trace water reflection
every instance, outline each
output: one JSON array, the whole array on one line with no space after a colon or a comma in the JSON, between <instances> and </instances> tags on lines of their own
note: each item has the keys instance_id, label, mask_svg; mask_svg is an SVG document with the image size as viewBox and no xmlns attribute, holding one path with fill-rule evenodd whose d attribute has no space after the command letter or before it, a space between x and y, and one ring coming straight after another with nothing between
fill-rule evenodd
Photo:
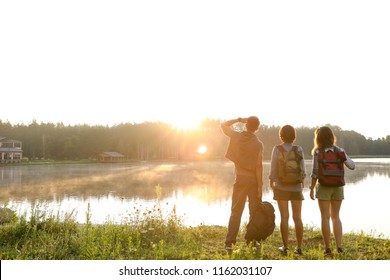
<instances>
[{"instance_id":1,"label":"water reflection","mask_svg":"<svg viewBox=\"0 0 390 280\"><path fill-rule=\"evenodd\" d=\"M192 163L172 163L164 164L158 163L124 164L91 164L69 165L2 167L0 171L0 196L2 200L6 198L13 200L33 199L38 198L43 200L60 199L70 196L84 197L89 196L103 196L110 193L122 198L139 198L150 200L156 198L155 187L159 185L163 189L160 199L170 197L178 191L189 192L195 197L204 200L226 199L229 195L229 190L225 187L231 184L234 175L230 164L223 162L196 162Z\"/></svg>"},{"instance_id":2,"label":"water reflection","mask_svg":"<svg viewBox=\"0 0 390 280\"><path fill-rule=\"evenodd\" d=\"M210 224L226 225L230 209L230 199L234 177L232 163L225 161L213 161L211 162L192 162L188 163L176 162L163 163L103 164L78 164L38 166L0 166L0 204L6 203L20 213L28 212L32 205L62 213L77 213L78 222L85 222L85 216L89 206L92 213L92 222L102 223L108 220L118 222L124 220L137 208L152 208L156 203L157 199L167 213L175 207L178 214L184 217L185 225ZM384 198L389 195L390 159L356 159L357 167L354 171L346 170L346 179L348 183L345 189L346 198L343 205L341 214L345 231L360 231L382 233L386 236L390 236L390 227L387 222L390 211ZM306 224L318 227L320 219L317 202L309 199L308 189L304 193L306 199L303 206L303 218ZM276 208L268 183L269 162L264 162L264 199L272 202ZM311 161L305 161L308 174L311 169ZM246 209L243 218L244 222L248 217Z\"/></svg>"}]
</instances>

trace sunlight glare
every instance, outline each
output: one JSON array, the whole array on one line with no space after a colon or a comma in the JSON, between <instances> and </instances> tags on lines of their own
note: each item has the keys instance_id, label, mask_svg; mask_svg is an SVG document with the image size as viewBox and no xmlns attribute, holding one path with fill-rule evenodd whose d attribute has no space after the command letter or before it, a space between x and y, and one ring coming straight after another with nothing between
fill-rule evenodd
<instances>
[{"instance_id":1,"label":"sunlight glare","mask_svg":"<svg viewBox=\"0 0 390 280\"><path fill-rule=\"evenodd\" d=\"M170 124L178 129L187 130L194 129L198 128L200 124L200 120L198 119L192 118L189 116L185 117L181 116L180 118L176 118L173 120L168 122L170 123Z\"/></svg>"},{"instance_id":2,"label":"sunlight glare","mask_svg":"<svg viewBox=\"0 0 390 280\"><path fill-rule=\"evenodd\" d=\"M207 146L203 145L201 145L200 147L199 145L198 152L200 154L205 154L207 151Z\"/></svg>"}]
</instances>

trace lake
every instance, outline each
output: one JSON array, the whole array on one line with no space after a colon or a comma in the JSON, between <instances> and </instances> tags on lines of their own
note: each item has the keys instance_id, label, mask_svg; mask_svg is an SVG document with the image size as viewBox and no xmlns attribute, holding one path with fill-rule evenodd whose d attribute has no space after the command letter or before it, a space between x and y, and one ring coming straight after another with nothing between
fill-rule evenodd
<instances>
[{"instance_id":1,"label":"lake","mask_svg":"<svg viewBox=\"0 0 390 280\"><path fill-rule=\"evenodd\" d=\"M93 223L103 223L107 222L118 223L124 222L136 212L147 212L159 207L167 217L174 209L185 225L194 226L202 224L227 226L230 213L230 202L234 177L233 165L229 161L222 160L218 161L170 162L152 162L109 164L98 163L92 164L64 164L42 165L0 165L0 206L6 206L14 210L19 214L28 216L32 208L48 212L63 217L70 213L79 223L85 223L88 209ZM344 232L364 233L374 236L390 238L390 203L386 200L390 195L390 158L363 158L354 160L357 166L354 171L346 170L345 198L341 210L341 216ZM310 183L308 179L304 193L305 199L302 210L303 224L320 228L320 214L317 202L310 199L308 187ZM264 183L263 199L271 202L276 210L276 223L279 224L280 218L276 203L272 198L272 192L268 186L269 161L264 161ZM246 207L243 216L242 223L248 222L249 213ZM306 161L306 169L310 177L311 161ZM294 226L291 219L290 225Z\"/></svg>"}]
</instances>

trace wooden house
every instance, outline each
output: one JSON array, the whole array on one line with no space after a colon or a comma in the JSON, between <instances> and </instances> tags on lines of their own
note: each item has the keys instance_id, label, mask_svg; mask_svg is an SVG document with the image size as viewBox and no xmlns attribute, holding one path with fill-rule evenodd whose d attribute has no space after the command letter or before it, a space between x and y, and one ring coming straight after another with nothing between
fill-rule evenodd
<instances>
[{"instance_id":1,"label":"wooden house","mask_svg":"<svg viewBox=\"0 0 390 280\"><path fill-rule=\"evenodd\" d=\"M114 163L115 162L123 162L125 159L124 155L121 154L117 152L102 152L99 156L99 161L102 162Z\"/></svg>"},{"instance_id":2,"label":"wooden house","mask_svg":"<svg viewBox=\"0 0 390 280\"><path fill-rule=\"evenodd\" d=\"M22 143L21 141L8 139L4 137L0 137L0 163L7 163L20 162L22 159L22 152L23 154L22 147Z\"/></svg>"}]
</instances>

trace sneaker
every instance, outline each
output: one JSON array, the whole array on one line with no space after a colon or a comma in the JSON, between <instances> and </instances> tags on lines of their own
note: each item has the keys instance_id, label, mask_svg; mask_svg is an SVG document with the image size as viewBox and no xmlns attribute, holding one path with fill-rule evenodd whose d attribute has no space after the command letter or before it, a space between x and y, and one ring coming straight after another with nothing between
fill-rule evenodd
<instances>
[{"instance_id":1,"label":"sneaker","mask_svg":"<svg viewBox=\"0 0 390 280\"><path fill-rule=\"evenodd\" d=\"M225 248L229 254L232 254L233 249L232 248L232 244L227 244L226 243Z\"/></svg>"},{"instance_id":2,"label":"sneaker","mask_svg":"<svg viewBox=\"0 0 390 280\"><path fill-rule=\"evenodd\" d=\"M294 251L295 254L302 255L303 254L301 248L296 248Z\"/></svg>"},{"instance_id":3,"label":"sneaker","mask_svg":"<svg viewBox=\"0 0 390 280\"><path fill-rule=\"evenodd\" d=\"M286 254L287 256L288 248L286 247L282 246L278 248L278 249L281 254L285 256Z\"/></svg>"},{"instance_id":4,"label":"sneaker","mask_svg":"<svg viewBox=\"0 0 390 280\"><path fill-rule=\"evenodd\" d=\"M337 250L338 253L344 253L344 251L342 247L338 247Z\"/></svg>"},{"instance_id":5,"label":"sneaker","mask_svg":"<svg viewBox=\"0 0 390 280\"><path fill-rule=\"evenodd\" d=\"M328 248L324 251L324 255L327 256L333 256L333 253L330 248Z\"/></svg>"},{"instance_id":6,"label":"sneaker","mask_svg":"<svg viewBox=\"0 0 390 280\"><path fill-rule=\"evenodd\" d=\"M256 241L254 241L253 246L254 247L257 249L259 249L261 247L260 242Z\"/></svg>"},{"instance_id":7,"label":"sneaker","mask_svg":"<svg viewBox=\"0 0 390 280\"><path fill-rule=\"evenodd\" d=\"M259 254L261 249L261 243L257 241L253 241L252 245L252 249L254 250L256 254Z\"/></svg>"}]
</instances>

